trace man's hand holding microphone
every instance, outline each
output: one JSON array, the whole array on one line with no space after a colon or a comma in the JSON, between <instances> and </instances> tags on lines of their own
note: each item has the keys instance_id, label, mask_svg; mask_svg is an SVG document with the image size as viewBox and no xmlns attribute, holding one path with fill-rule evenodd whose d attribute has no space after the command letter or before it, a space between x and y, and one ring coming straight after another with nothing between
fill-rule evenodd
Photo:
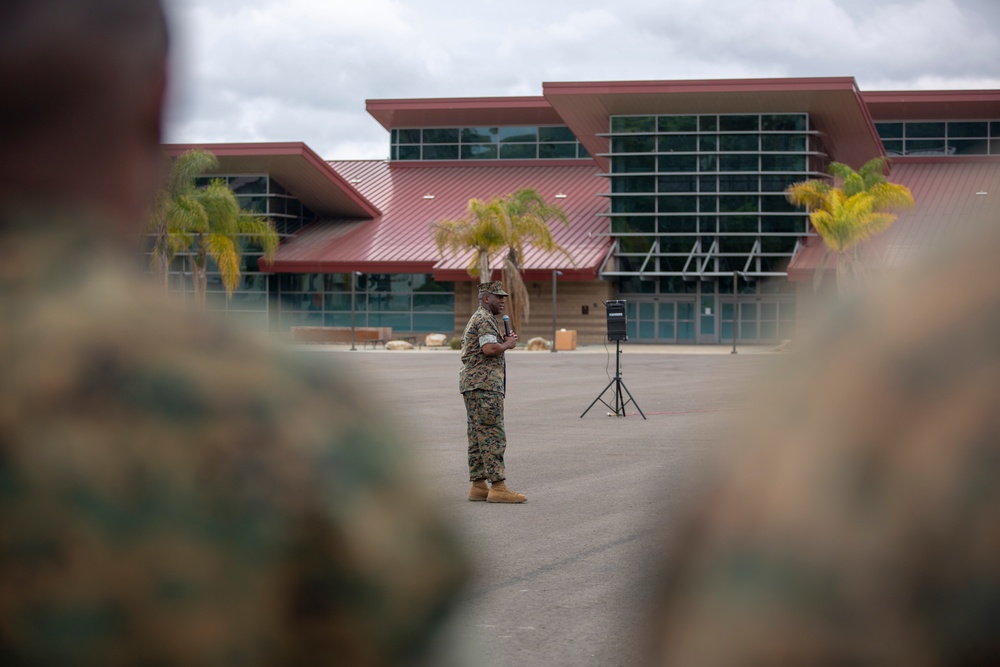
<instances>
[{"instance_id":1,"label":"man's hand holding microphone","mask_svg":"<svg viewBox=\"0 0 1000 667\"><path fill-rule=\"evenodd\" d=\"M504 328L504 341L503 345L505 349L513 349L516 345L518 339L518 335L510 329L509 319L510 319L508 315L502 315L502 320Z\"/></svg>"}]
</instances>

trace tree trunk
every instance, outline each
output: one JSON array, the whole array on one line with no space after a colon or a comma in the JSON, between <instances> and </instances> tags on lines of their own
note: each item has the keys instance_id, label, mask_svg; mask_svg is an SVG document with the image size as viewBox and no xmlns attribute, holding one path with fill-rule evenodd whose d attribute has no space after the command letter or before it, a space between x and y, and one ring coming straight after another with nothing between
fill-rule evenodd
<instances>
[{"instance_id":1,"label":"tree trunk","mask_svg":"<svg viewBox=\"0 0 1000 667\"><path fill-rule=\"evenodd\" d=\"M196 253L191 257L192 275L194 294L194 299L196 307L200 310L205 310L207 303L206 293L207 291L207 256L202 241L201 235L199 233Z\"/></svg>"},{"instance_id":2,"label":"tree trunk","mask_svg":"<svg viewBox=\"0 0 1000 667\"><path fill-rule=\"evenodd\" d=\"M489 264L489 252L481 249L479 252L479 276L480 282L487 282L491 281L491 272Z\"/></svg>"}]
</instances>

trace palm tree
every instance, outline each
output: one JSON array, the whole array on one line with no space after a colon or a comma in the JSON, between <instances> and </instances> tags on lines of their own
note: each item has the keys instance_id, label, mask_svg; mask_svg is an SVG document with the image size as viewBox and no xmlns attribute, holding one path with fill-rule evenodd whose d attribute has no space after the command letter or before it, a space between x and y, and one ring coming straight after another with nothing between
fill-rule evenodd
<instances>
[{"instance_id":1,"label":"palm tree","mask_svg":"<svg viewBox=\"0 0 1000 667\"><path fill-rule=\"evenodd\" d=\"M523 188L513 193L485 201L474 199L469 201L466 217L456 220L443 220L433 224L434 241L442 256L448 251L457 253L474 250L466 270L471 276L485 282L492 278L491 256L504 251L502 266L506 290L511 294L513 323L515 330L519 330L522 321L527 322L529 310L529 296L521 275L525 247L534 247L549 251L555 250L571 257L554 239L549 221L557 220L564 225L568 225L568 217L560 207L548 204L533 188Z\"/></svg>"},{"instance_id":2,"label":"palm tree","mask_svg":"<svg viewBox=\"0 0 1000 667\"><path fill-rule=\"evenodd\" d=\"M809 208L811 223L827 247L814 279L814 289L819 289L827 259L831 252L836 255L836 273L838 290L845 291L850 284L855 286L865 280L860 250L862 242L885 231L897 218L893 210L912 207L914 203L911 192L905 186L887 182L884 173L888 158L877 157L868 161L857 172L845 164L834 162L827 168L835 183L822 180L813 180L797 183L788 187L786 194L791 203Z\"/></svg>"},{"instance_id":3,"label":"palm tree","mask_svg":"<svg viewBox=\"0 0 1000 667\"><path fill-rule=\"evenodd\" d=\"M179 253L190 249L190 264L193 280L196 306L204 310L206 304L207 268L209 258L217 265L228 298L239 284L241 255L239 243L241 236L261 246L267 259L272 260L280 241L272 220L241 211L235 195L223 179L213 179L206 185L197 186L197 177L218 167L218 159L207 151L196 149L184 153L175 160L165 187L158 196L149 223L149 233L153 238L151 269L166 289L170 262Z\"/></svg>"}]
</instances>

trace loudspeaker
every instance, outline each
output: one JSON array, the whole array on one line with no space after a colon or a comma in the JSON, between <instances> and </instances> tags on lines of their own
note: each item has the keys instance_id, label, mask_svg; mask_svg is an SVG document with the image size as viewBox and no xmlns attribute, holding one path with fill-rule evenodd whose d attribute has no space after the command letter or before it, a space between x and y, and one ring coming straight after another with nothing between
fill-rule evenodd
<instances>
[{"instance_id":1,"label":"loudspeaker","mask_svg":"<svg viewBox=\"0 0 1000 667\"><path fill-rule=\"evenodd\" d=\"M605 303L607 310L607 332L608 340L613 341L627 341L627 321L626 300L610 300Z\"/></svg>"}]
</instances>

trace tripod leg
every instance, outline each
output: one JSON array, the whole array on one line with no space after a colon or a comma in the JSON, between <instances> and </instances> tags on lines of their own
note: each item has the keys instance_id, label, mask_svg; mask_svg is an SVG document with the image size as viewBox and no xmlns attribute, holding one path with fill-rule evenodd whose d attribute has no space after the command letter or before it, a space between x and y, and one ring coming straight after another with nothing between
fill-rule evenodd
<instances>
[{"instance_id":1,"label":"tripod leg","mask_svg":"<svg viewBox=\"0 0 1000 667\"><path fill-rule=\"evenodd\" d=\"M641 409L635 401L624 382L619 380L620 387L624 389L630 400L635 406L645 421L647 419ZM624 412L624 405L623 407L623 414Z\"/></svg>"},{"instance_id":2,"label":"tripod leg","mask_svg":"<svg viewBox=\"0 0 1000 667\"><path fill-rule=\"evenodd\" d=\"M599 401L600 401L604 394L607 390L616 380L611 380L588 407L580 416L581 418Z\"/></svg>"}]
</instances>

